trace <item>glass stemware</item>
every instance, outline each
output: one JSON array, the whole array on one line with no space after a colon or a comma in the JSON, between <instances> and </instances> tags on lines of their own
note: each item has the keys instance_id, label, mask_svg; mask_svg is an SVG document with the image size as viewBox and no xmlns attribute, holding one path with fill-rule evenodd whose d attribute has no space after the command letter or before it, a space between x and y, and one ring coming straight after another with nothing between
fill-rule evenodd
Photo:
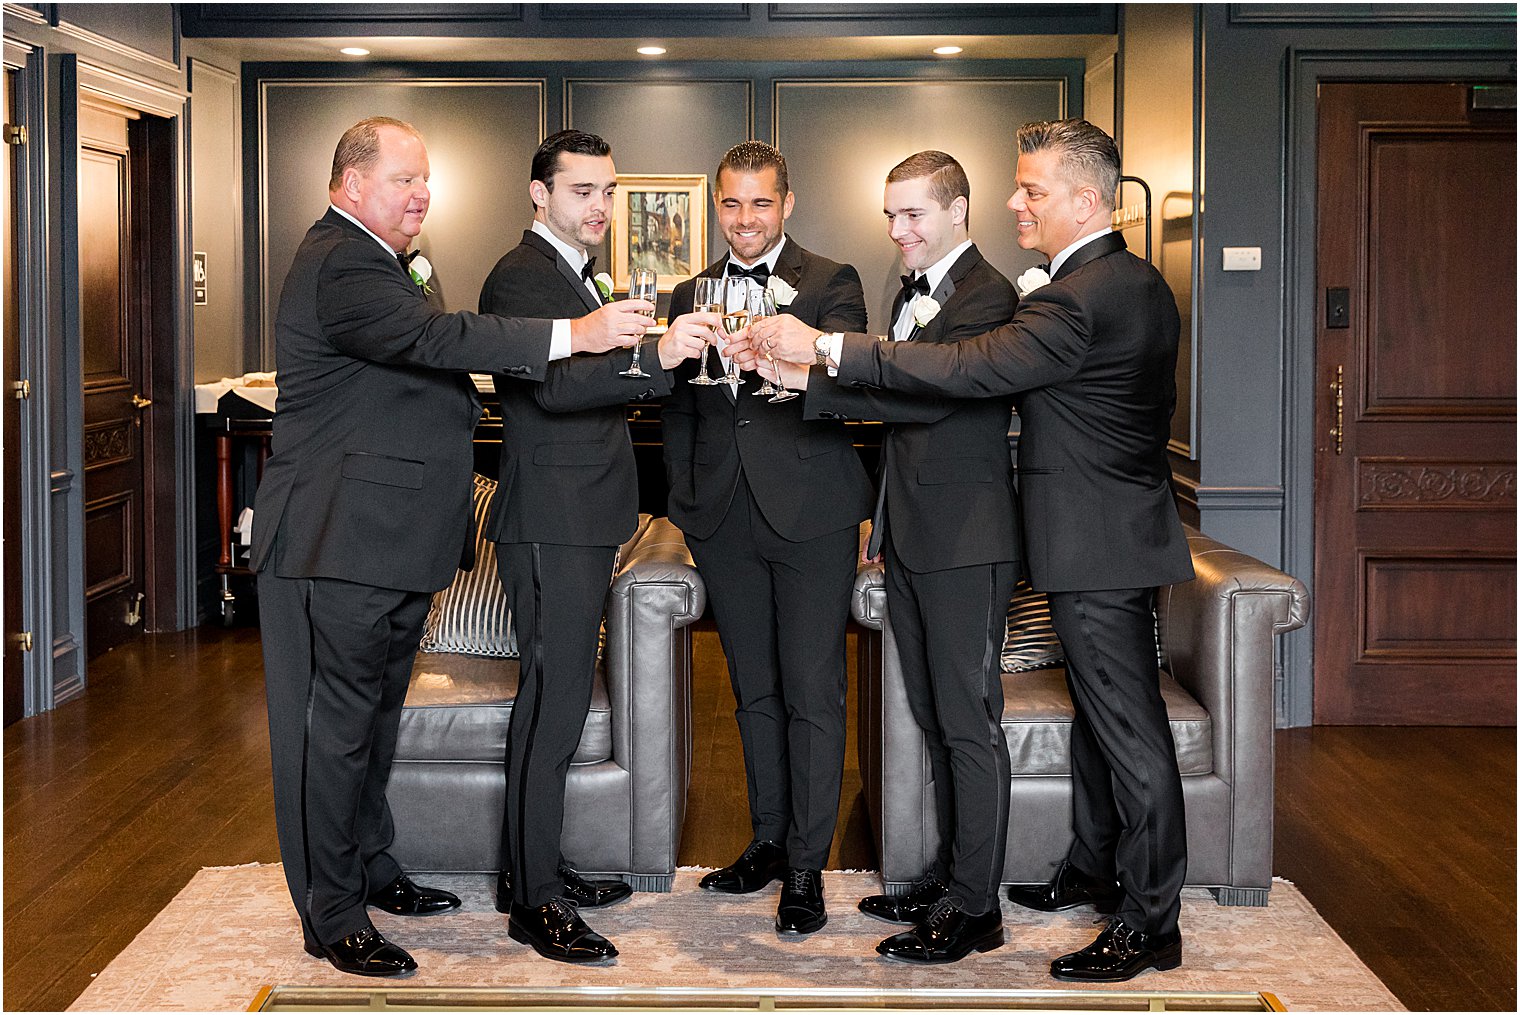
<instances>
[{"instance_id":1,"label":"glass stemware","mask_svg":"<svg viewBox=\"0 0 1520 1015\"><path fill-rule=\"evenodd\" d=\"M644 299L655 305L657 301L657 274L652 268L633 268L630 275L629 299ZM631 362L629 368L619 372L620 376L632 378L649 378L650 374L642 370L641 361L642 339L633 346ZM654 317L656 312L651 312L649 316Z\"/></svg>"},{"instance_id":2,"label":"glass stemware","mask_svg":"<svg viewBox=\"0 0 1520 1015\"><path fill-rule=\"evenodd\" d=\"M724 314L724 279L702 276L694 279L694 295L693 312ZM711 376L708 366L708 349L713 343L709 340L704 343L701 365L697 374L688 380L690 384L705 386L725 383L719 378Z\"/></svg>"}]
</instances>

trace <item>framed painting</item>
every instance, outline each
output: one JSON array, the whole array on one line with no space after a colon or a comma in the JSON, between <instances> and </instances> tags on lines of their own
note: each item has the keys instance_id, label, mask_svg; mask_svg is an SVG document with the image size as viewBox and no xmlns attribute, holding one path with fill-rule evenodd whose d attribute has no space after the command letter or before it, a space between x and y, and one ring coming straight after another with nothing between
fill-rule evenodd
<instances>
[{"instance_id":1,"label":"framed painting","mask_svg":"<svg viewBox=\"0 0 1520 1015\"><path fill-rule=\"evenodd\" d=\"M617 176L617 188L610 242L614 289L626 292L632 267L652 268L657 274L659 292L667 292L706 267L706 175L621 175Z\"/></svg>"}]
</instances>

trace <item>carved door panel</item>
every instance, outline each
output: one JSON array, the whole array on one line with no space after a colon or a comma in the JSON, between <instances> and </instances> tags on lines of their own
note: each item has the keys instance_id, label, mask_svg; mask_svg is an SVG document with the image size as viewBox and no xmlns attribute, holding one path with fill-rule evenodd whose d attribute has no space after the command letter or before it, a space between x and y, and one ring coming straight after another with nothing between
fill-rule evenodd
<instances>
[{"instance_id":1,"label":"carved door panel","mask_svg":"<svg viewBox=\"0 0 1520 1015\"><path fill-rule=\"evenodd\" d=\"M14 190L19 179L20 145L7 143L0 155L4 181L0 181L0 200L3 204L4 240L4 358L3 383L0 387L0 404L3 408L3 447L4 469L3 504L3 578L4 584L3 721L6 726L22 717L24 709L22 575L20 468L20 420L23 404L14 385L20 383L19 279L17 262L17 204ZM17 124L16 99L16 71L6 69L3 76L4 92L0 104L6 124Z\"/></svg>"},{"instance_id":2,"label":"carved door panel","mask_svg":"<svg viewBox=\"0 0 1520 1015\"><path fill-rule=\"evenodd\" d=\"M1470 111L1468 85L1409 84L1325 84L1319 96L1318 249L1320 313L1317 340L1315 539L1315 721L1319 723L1512 724L1515 718L1516 638L1515 490L1516 410L1516 192L1514 115Z\"/></svg>"},{"instance_id":3,"label":"carved door panel","mask_svg":"<svg viewBox=\"0 0 1520 1015\"><path fill-rule=\"evenodd\" d=\"M83 431L85 570L88 651L92 657L140 633L144 567L143 414L146 408L141 291L134 258L132 161L128 141L129 116L112 110L82 105L79 174L79 235L84 424Z\"/></svg>"}]
</instances>

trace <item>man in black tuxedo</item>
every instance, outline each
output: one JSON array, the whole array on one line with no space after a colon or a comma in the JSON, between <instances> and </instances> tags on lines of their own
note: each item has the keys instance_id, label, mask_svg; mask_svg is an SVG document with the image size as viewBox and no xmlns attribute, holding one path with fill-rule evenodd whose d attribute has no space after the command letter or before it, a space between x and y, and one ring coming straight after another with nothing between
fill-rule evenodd
<instances>
[{"instance_id":1,"label":"man in black tuxedo","mask_svg":"<svg viewBox=\"0 0 1520 1015\"><path fill-rule=\"evenodd\" d=\"M588 881L564 863L560 853L565 782L589 706L606 595L618 547L634 534L637 522L637 475L624 405L670 394L670 368L702 350L708 329L721 323L717 314L674 322L658 343L658 364L643 360L643 376L629 377L630 350L572 357L551 364L543 384L519 386L503 375L495 378L504 420L499 485L486 533L496 542L497 566L512 609L520 656L520 680L506 743L506 795L496 907L509 915L509 934L552 960L594 963L617 955L615 946L587 926L576 910L611 905L632 893L622 880ZM504 316L557 318L594 311L611 298L598 285L588 248L601 244L611 214L617 176L608 144L596 135L568 129L546 138L532 159L529 188L535 218L519 244L500 259L483 285L479 310Z\"/></svg>"},{"instance_id":2,"label":"man in black tuxedo","mask_svg":"<svg viewBox=\"0 0 1520 1015\"><path fill-rule=\"evenodd\" d=\"M838 367L841 381L905 391L973 397L1014 394L1020 417L1019 483L1031 584L1049 596L1053 621L1065 651L1069 686L1076 711L1072 734L1075 843L1048 886L1010 889L1012 900L1045 911L1092 903L1118 912L1091 946L1053 961L1051 974L1061 979L1115 981L1180 964L1179 897L1186 869L1185 815L1173 741L1159 690L1153 614L1156 586L1189 580L1194 572L1171 492L1166 446L1175 397L1174 375L1179 327L1174 297L1154 267L1132 255L1109 227L1119 175L1119 154L1111 137L1081 119L1025 125L1019 132L1018 188L1011 199L1020 245L1051 256L1049 282L1027 291L1012 322L974 340L948 345L878 343L865 336L824 336L763 321L746 338L793 361L820 352Z\"/></svg>"},{"instance_id":3,"label":"man in black tuxedo","mask_svg":"<svg viewBox=\"0 0 1520 1015\"><path fill-rule=\"evenodd\" d=\"M910 708L923 732L934 778L939 847L935 860L904 896L876 895L862 900L859 909L877 919L915 926L878 944L881 955L909 962L948 962L1004 943L999 896L1008 822L1009 758L1000 723L1003 710L1000 655L1009 599L1020 572L1017 517L1008 438L1011 397L967 399L907 394L841 383L818 365L783 370L783 378L807 390L806 417L879 419L887 422L877 503L867 553L885 555L887 602ZM968 235L969 182L959 162L944 152L924 151L907 158L888 174L883 198L889 233L909 270L890 314L893 342L954 343L980 335L1009 321L1018 302L1012 284L983 258Z\"/></svg>"},{"instance_id":4,"label":"man in black tuxedo","mask_svg":"<svg viewBox=\"0 0 1520 1015\"><path fill-rule=\"evenodd\" d=\"M549 360L631 344L644 332L648 302L625 302L570 320L531 320L439 312L429 305L405 253L429 209L428 159L421 135L407 123L377 116L350 127L337 145L330 182L330 209L305 235L284 283L275 326L279 391L271 457L256 495L251 566L258 578L277 826L286 877L302 926L306 950L348 973L391 977L416 970L413 958L374 929L366 904L400 915L428 915L456 908L456 896L414 885L388 853L394 828L385 796L404 696L431 595L471 563L471 435L482 408L464 370L493 371L529 382L543 379Z\"/></svg>"},{"instance_id":5,"label":"man in black tuxedo","mask_svg":"<svg viewBox=\"0 0 1520 1015\"><path fill-rule=\"evenodd\" d=\"M735 862L703 878L703 889L730 894L754 892L783 877L775 927L783 934L811 934L826 922L821 873L827 861L838 809L845 737L845 634L858 545L858 523L870 514L874 491L841 421L803 419L801 398L774 404L742 384L694 385L686 382L701 364L684 365L663 415L670 518L683 530L707 589L728 664L743 748L753 840ZM714 201L729 252L700 274L744 278L748 287L769 287L784 311L828 329L863 330L867 313L857 270L806 251L782 231L794 205L781 152L749 140L728 151L716 171ZM687 280L672 293L672 316L692 310L695 283ZM722 367L716 346L708 359L715 373Z\"/></svg>"}]
</instances>

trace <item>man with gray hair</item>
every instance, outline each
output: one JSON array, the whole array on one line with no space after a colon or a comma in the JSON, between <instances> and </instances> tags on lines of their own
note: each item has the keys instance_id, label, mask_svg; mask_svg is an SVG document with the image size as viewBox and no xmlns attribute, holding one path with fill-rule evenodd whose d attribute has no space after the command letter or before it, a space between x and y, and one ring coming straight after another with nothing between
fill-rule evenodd
<instances>
[{"instance_id":1,"label":"man with gray hair","mask_svg":"<svg viewBox=\"0 0 1520 1015\"><path fill-rule=\"evenodd\" d=\"M273 451L256 495L251 566L258 581L277 831L285 873L308 952L347 974L407 976L417 963L373 927L366 906L403 916L427 916L459 907L457 896L414 884L389 854L394 828L385 794L397 740L401 710L431 596L473 563L471 480L473 429L483 409L464 371L495 372L523 381L543 381L549 361L633 344L642 335L652 304L625 300L572 320L535 320L439 311L430 305L406 250L420 232L429 204L429 162L421 134L408 123L375 116L349 127L335 150L327 211L305 234L283 285L275 326L279 392L273 426Z\"/></svg>"},{"instance_id":2,"label":"man with gray hair","mask_svg":"<svg viewBox=\"0 0 1520 1015\"><path fill-rule=\"evenodd\" d=\"M979 397L1013 396L1022 421L1018 474L1030 584L1048 594L1052 618L1066 654L1068 684L1075 710L1071 739L1074 842L1049 885L1009 889L1014 902L1047 912L1087 904L1117 913L1092 945L1052 962L1052 976L1070 980L1122 982L1149 968L1168 969L1180 965L1179 896L1186 869L1185 816L1174 746L1159 686L1153 615L1156 587L1193 578L1190 556L1172 497L1166 447L1174 402L1179 319L1173 295L1155 268L1127 252L1123 239L1109 227L1119 178L1119 154L1111 137L1082 119L1025 124L1018 133L1017 189L1007 205L1016 215L1018 243L1050 257L1049 269L1028 271L1019 281L1022 301L1011 323L976 338L949 344L879 342L867 335L824 335L781 317L758 322L744 338L749 347L797 362L819 356L838 368L839 382L928 394ZM960 931L953 919L924 940L925 956Z\"/></svg>"}]
</instances>

